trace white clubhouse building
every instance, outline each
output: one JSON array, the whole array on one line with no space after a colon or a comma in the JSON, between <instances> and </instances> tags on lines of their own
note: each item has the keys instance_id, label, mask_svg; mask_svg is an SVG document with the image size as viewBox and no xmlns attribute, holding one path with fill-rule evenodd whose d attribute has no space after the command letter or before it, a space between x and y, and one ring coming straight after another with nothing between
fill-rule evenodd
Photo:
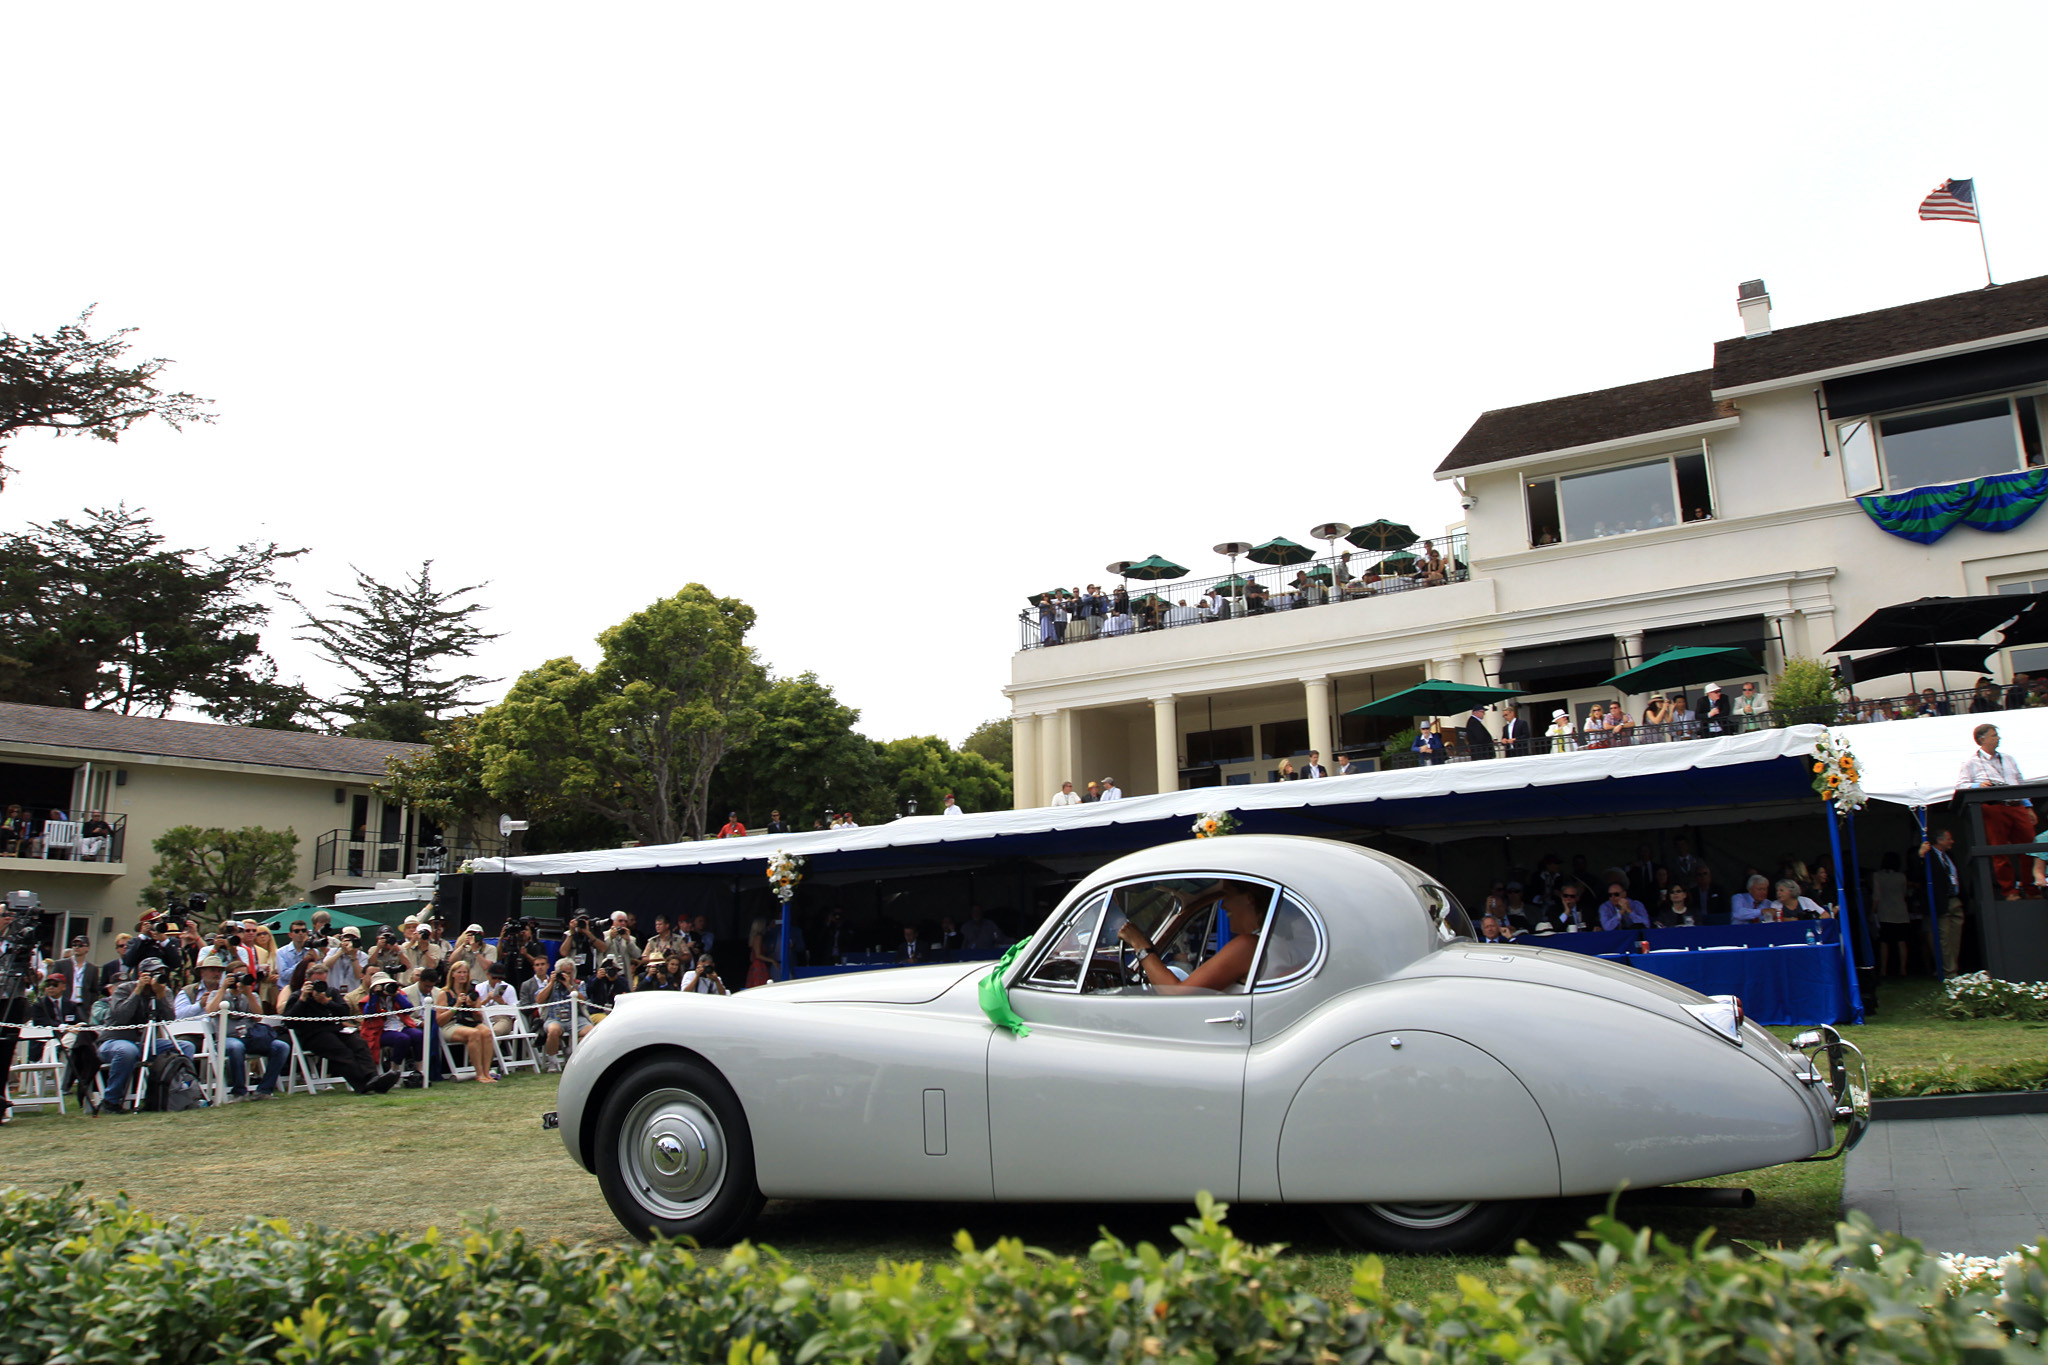
<instances>
[{"instance_id":1,"label":"white clubhouse building","mask_svg":"<svg viewBox=\"0 0 2048 1365\"><path fill-rule=\"evenodd\" d=\"M1617 699L1600 680L1677 645L1742 645L1775 671L1788 655L1817 657L1875 608L1917 597L2048 589L2048 515L2011 523L2010 503L2033 506L2048 492L2041 431L2048 414L2048 277L1774 331L1760 281L1743 285L1738 305L1745 335L1716 343L1711 369L1483 413L1434 471L1461 488L1468 519L1434 537L1453 563L1441 585L1175 628L1080 638L1015 654L1011 681L1017 806L1045 806L1064 782L1114 776L1125 795L1268 779L1281 758L1318 750L1327 766L1350 739L1342 712L1427 679L1506 684L1529 694L1523 714L1539 733L1554 709ZM1889 531L1927 502L1959 522L1928 544ZM1993 655L1994 672L2030 668L2039 649Z\"/></svg>"}]
</instances>

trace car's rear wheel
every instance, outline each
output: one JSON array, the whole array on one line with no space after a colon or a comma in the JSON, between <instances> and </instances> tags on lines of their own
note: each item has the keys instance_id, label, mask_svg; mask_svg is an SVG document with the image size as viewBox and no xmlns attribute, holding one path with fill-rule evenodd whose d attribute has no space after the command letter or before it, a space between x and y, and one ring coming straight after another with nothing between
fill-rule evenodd
<instances>
[{"instance_id":1,"label":"car's rear wheel","mask_svg":"<svg viewBox=\"0 0 2048 1365\"><path fill-rule=\"evenodd\" d=\"M722 1244L740 1236L763 1204L756 1182L750 1131L743 1111L731 1088L713 1068L691 1059L665 1054L633 1064L611 1088L600 1109L591 1153L605 1199L624 1228L640 1239L689 1237L704 1245Z\"/></svg>"},{"instance_id":2,"label":"car's rear wheel","mask_svg":"<svg viewBox=\"0 0 2048 1365\"><path fill-rule=\"evenodd\" d=\"M1485 1253L1497 1250L1523 1228L1532 1209L1524 1201L1419 1201L1400 1203L1368 1203L1325 1206L1325 1218L1344 1239L1367 1249L1400 1253L1427 1254L1453 1252Z\"/></svg>"}]
</instances>

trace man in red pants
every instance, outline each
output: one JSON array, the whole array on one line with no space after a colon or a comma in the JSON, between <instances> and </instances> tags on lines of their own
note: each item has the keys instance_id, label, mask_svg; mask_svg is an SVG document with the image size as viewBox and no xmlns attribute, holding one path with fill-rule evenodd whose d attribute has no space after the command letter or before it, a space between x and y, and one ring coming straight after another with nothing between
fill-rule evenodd
<instances>
[{"instance_id":1,"label":"man in red pants","mask_svg":"<svg viewBox=\"0 0 2048 1365\"><path fill-rule=\"evenodd\" d=\"M1972 733L1977 745L1961 768L1957 788L1991 788L2020 785L2024 780L2014 759L1999 752L1999 733L1996 726L1987 723L1978 725ZM1991 845L2013 845L2031 842L2037 833L2037 818L2029 800L2002 801L1992 800L1983 803L1985 835ZM2018 876L2019 859L2000 855L1993 860L1993 873L2001 898L2012 901L2032 892L2031 879Z\"/></svg>"}]
</instances>

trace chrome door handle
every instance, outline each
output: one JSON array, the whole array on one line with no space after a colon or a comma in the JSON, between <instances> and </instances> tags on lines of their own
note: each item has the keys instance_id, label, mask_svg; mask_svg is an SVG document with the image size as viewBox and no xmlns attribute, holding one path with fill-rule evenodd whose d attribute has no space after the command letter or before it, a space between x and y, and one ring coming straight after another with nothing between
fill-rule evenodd
<instances>
[{"instance_id":1,"label":"chrome door handle","mask_svg":"<svg viewBox=\"0 0 2048 1365\"><path fill-rule=\"evenodd\" d=\"M1239 1029L1244 1027L1245 1017L1242 1011L1238 1010L1227 1016L1208 1018L1204 1022L1211 1024L1230 1024Z\"/></svg>"}]
</instances>

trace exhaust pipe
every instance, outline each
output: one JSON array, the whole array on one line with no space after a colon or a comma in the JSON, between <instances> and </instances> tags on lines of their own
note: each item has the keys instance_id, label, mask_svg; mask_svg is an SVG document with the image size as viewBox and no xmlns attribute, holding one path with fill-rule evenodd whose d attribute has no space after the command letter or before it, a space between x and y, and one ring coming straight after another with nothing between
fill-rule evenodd
<instances>
[{"instance_id":1,"label":"exhaust pipe","mask_svg":"<svg viewBox=\"0 0 2048 1365\"><path fill-rule=\"evenodd\" d=\"M1753 1189L1729 1187L1655 1187L1637 1190L1624 1190L1618 1198L1621 1206L1643 1205L1672 1207L1749 1209L1755 1207L1756 1197Z\"/></svg>"}]
</instances>

